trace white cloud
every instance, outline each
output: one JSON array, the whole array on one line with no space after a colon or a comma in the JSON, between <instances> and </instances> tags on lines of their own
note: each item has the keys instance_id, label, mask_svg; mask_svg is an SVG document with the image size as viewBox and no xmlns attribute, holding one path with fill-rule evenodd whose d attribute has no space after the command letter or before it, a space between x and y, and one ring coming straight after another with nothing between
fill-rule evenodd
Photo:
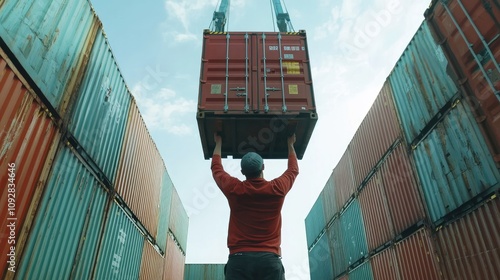
<instances>
[{"instance_id":1,"label":"white cloud","mask_svg":"<svg viewBox=\"0 0 500 280\"><path fill-rule=\"evenodd\" d=\"M186 119L186 114L194 114L196 106L196 102L182 97L178 97L174 90L167 88L160 88L158 91L154 92L147 91L144 85L137 83L132 90L136 99L142 115L148 128L151 129L165 130L170 133L177 135L183 135L192 133L192 128L182 121Z\"/></svg>"}]
</instances>

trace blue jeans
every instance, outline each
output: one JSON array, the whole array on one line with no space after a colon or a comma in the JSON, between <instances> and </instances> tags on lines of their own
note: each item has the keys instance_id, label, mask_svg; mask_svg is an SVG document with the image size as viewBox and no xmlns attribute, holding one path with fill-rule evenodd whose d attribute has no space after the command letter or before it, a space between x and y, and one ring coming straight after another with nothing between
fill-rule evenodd
<instances>
[{"instance_id":1,"label":"blue jeans","mask_svg":"<svg viewBox=\"0 0 500 280\"><path fill-rule=\"evenodd\" d=\"M276 254L268 252L242 252L229 255L228 261L224 268L225 280L285 280L285 271L281 261L281 257Z\"/></svg>"}]
</instances>

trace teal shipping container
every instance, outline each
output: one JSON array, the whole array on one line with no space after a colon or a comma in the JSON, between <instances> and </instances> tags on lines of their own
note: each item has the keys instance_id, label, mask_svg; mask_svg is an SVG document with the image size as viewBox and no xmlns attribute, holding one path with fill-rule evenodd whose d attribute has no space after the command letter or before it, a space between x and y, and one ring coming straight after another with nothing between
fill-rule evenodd
<instances>
[{"instance_id":1,"label":"teal shipping container","mask_svg":"<svg viewBox=\"0 0 500 280\"><path fill-rule=\"evenodd\" d=\"M93 263L98 249L105 207L108 197L104 189L94 177L77 158L69 148L61 146L57 155L30 234L16 274L16 279L90 279Z\"/></svg>"},{"instance_id":2,"label":"teal shipping container","mask_svg":"<svg viewBox=\"0 0 500 280\"><path fill-rule=\"evenodd\" d=\"M374 279L372 271L371 264L369 261L367 261L355 268L349 272L349 279L352 280L369 280Z\"/></svg>"},{"instance_id":3,"label":"teal shipping container","mask_svg":"<svg viewBox=\"0 0 500 280\"><path fill-rule=\"evenodd\" d=\"M133 222L129 218L118 204L114 202L110 204L110 206L103 235L99 245L99 251L96 263L95 271L92 279L139 279L140 269L144 243L144 238Z\"/></svg>"},{"instance_id":4,"label":"teal shipping container","mask_svg":"<svg viewBox=\"0 0 500 280\"><path fill-rule=\"evenodd\" d=\"M323 205L324 215L326 223L327 224L332 220L337 213L337 205L335 195L335 187L334 183L333 172L332 172L322 192Z\"/></svg>"},{"instance_id":5,"label":"teal shipping container","mask_svg":"<svg viewBox=\"0 0 500 280\"><path fill-rule=\"evenodd\" d=\"M121 74L103 30L100 28L93 46L82 83L77 92L76 103L72 106L68 127L78 142L91 157L110 181L114 182L117 171L119 158L122 147L131 99L131 95Z\"/></svg>"},{"instance_id":6,"label":"teal shipping container","mask_svg":"<svg viewBox=\"0 0 500 280\"><path fill-rule=\"evenodd\" d=\"M198 280L202 279L207 280L217 280L224 279L225 275L224 274L224 268L225 264L186 264L184 271L184 280Z\"/></svg>"},{"instance_id":7,"label":"teal shipping container","mask_svg":"<svg viewBox=\"0 0 500 280\"><path fill-rule=\"evenodd\" d=\"M172 194L172 200L171 205L170 216L169 227L175 238L177 242L179 242L182 252L183 250L184 255L187 249L187 239L189 223L189 218L180 198L176 189L174 187Z\"/></svg>"},{"instance_id":8,"label":"teal shipping container","mask_svg":"<svg viewBox=\"0 0 500 280\"><path fill-rule=\"evenodd\" d=\"M156 242L160 248L165 254L166 251L166 247L168 235L171 207L173 191L174 186L169 175L167 171L165 170L162 181L160 197L160 202L158 224L156 239Z\"/></svg>"},{"instance_id":9,"label":"teal shipping container","mask_svg":"<svg viewBox=\"0 0 500 280\"><path fill-rule=\"evenodd\" d=\"M431 220L435 222L447 214L456 209L482 192L499 187L500 183L500 173L486 145L485 141L473 116L468 105L460 102L443 120L414 151L414 156L417 172L421 182L423 192Z\"/></svg>"},{"instance_id":10,"label":"teal shipping container","mask_svg":"<svg viewBox=\"0 0 500 280\"><path fill-rule=\"evenodd\" d=\"M307 245L308 247L312 246L315 241L326 226L324 214L323 201L324 191L322 191L316 200L307 216L306 215L305 221L306 233Z\"/></svg>"},{"instance_id":11,"label":"teal shipping container","mask_svg":"<svg viewBox=\"0 0 500 280\"><path fill-rule=\"evenodd\" d=\"M350 267L352 265L362 258L368 256L368 248L363 219L359 201L356 197L347 207L345 211L341 214L340 219L343 240L344 242L344 252L347 263Z\"/></svg>"},{"instance_id":12,"label":"teal shipping container","mask_svg":"<svg viewBox=\"0 0 500 280\"><path fill-rule=\"evenodd\" d=\"M332 258L333 256L330 249L329 244L328 237L326 234L321 237L315 245L310 249L308 254L309 258L310 278L312 280L333 279L334 275L333 276Z\"/></svg>"},{"instance_id":13,"label":"teal shipping container","mask_svg":"<svg viewBox=\"0 0 500 280\"><path fill-rule=\"evenodd\" d=\"M67 107L73 88L80 78L80 71L84 62L84 57L95 35L92 31L96 27L97 19L88 1L80 1L64 0L56 1L34 0L5 0L0 8L0 37L20 63L51 105L62 115Z\"/></svg>"},{"instance_id":14,"label":"teal shipping container","mask_svg":"<svg viewBox=\"0 0 500 280\"><path fill-rule=\"evenodd\" d=\"M329 245L332 253L333 269L334 276L340 275L346 271L348 267L344 252L344 242L342 236L342 232L340 219L335 219L327 231Z\"/></svg>"},{"instance_id":15,"label":"teal shipping container","mask_svg":"<svg viewBox=\"0 0 500 280\"><path fill-rule=\"evenodd\" d=\"M425 130L424 129L446 104L449 101L457 94L458 90L453 79L447 72L448 62L441 48L434 40L428 26L427 22L423 22L411 41L405 50L388 78L389 78L394 96L394 100L407 142L410 143Z\"/></svg>"}]
</instances>

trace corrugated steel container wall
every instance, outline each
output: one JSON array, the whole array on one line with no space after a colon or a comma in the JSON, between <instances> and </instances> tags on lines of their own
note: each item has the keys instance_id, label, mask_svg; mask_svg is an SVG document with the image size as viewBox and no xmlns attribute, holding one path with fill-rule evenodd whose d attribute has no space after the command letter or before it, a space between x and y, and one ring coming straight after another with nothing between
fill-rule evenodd
<instances>
[{"instance_id":1,"label":"corrugated steel container wall","mask_svg":"<svg viewBox=\"0 0 500 280\"><path fill-rule=\"evenodd\" d=\"M436 255L436 251L431 241L429 232L426 228L422 228L407 238L396 244L395 245L397 260L400 272L401 279L415 280L428 279L428 280L435 279L441 279L442 277L438 264L438 260Z\"/></svg>"},{"instance_id":2,"label":"corrugated steel container wall","mask_svg":"<svg viewBox=\"0 0 500 280\"><path fill-rule=\"evenodd\" d=\"M17 255L19 255L22 247L21 230L27 217L31 217L30 212L35 212L38 204L39 198L46 181L60 136L55 124L44 111L40 101L36 99L32 90L26 87L23 80L8 63L4 58L5 54L0 49L0 111L2 115L0 122L0 166L4 167L0 171L0 178L4 185L4 190L0 195L0 226L0 244L8 244L9 230L6 225L10 222L9 218L15 218L16 226L15 234ZM9 176L9 164L15 164L12 174L16 174L13 180L15 187L15 216L10 216L8 204L9 200L8 190ZM7 255L10 250L10 246L2 246L0 250L0 277L1 279L7 266ZM26 224L26 231L30 226L32 221L30 218Z\"/></svg>"},{"instance_id":3,"label":"corrugated steel container wall","mask_svg":"<svg viewBox=\"0 0 500 280\"><path fill-rule=\"evenodd\" d=\"M59 151L49 178L27 242L26 247L20 261L16 275L17 279L88 279L99 246L99 238L103 221L103 215L108 196L104 189L94 177L77 158L69 148L62 146Z\"/></svg>"},{"instance_id":4,"label":"corrugated steel container wall","mask_svg":"<svg viewBox=\"0 0 500 280\"><path fill-rule=\"evenodd\" d=\"M332 263L333 264L332 258L334 258L331 252L329 244L328 236L324 233L312 249L308 252L310 276L311 280L330 279L334 279Z\"/></svg>"},{"instance_id":5,"label":"corrugated steel container wall","mask_svg":"<svg viewBox=\"0 0 500 280\"><path fill-rule=\"evenodd\" d=\"M476 122L470 111L470 107L460 102L445 118L414 151L414 156L430 218L435 222L450 212L454 210L480 193L493 187L498 188L500 180L500 173L496 166L480 133Z\"/></svg>"},{"instance_id":6,"label":"corrugated steel container wall","mask_svg":"<svg viewBox=\"0 0 500 280\"><path fill-rule=\"evenodd\" d=\"M361 207L366 234L367 243L369 252L389 241L395 236L383 187L382 179L380 173L376 173L370 180L360 193L358 198Z\"/></svg>"},{"instance_id":7,"label":"corrugated steel container wall","mask_svg":"<svg viewBox=\"0 0 500 280\"><path fill-rule=\"evenodd\" d=\"M186 264L184 274L184 280L197 280L201 279L208 280L217 280L224 279L225 275L224 274L224 268L225 264Z\"/></svg>"},{"instance_id":8,"label":"corrugated steel container wall","mask_svg":"<svg viewBox=\"0 0 500 280\"><path fill-rule=\"evenodd\" d=\"M76 102L73 107L68 127L79 143L92 158L111 182L114 182L118 166L118 162L125 132L131 98L124 80L117 65L103 30L100 28L93 46L82 83L77 93Z\"/></svg>"},{"instance_id":9,"label":"corrugated steel container wall","mask_svg":"<svg viewBox=\"0 0 500 280\"><path fill-rule=\"evenodd\" d=\"M159 215L157 233L156 238L156 242L163 252L165 252L169 226L172 198L173 188L173 184L169 175L167 171L165 170L163 175L160 196Z\"/></svg>"},{"instance_id":10,"label":"corrugated steel container wall","mask_svg":"<svg viewBox=\"0 0 500 280\"><path fill-rule=\"evenodd\" d=\"M93 279L138 279L140 274L141 262L144 244L144 237L118 204L113 201L109 207L105 228L99 244L99 251L94 272Z\"/></svg>"},{"instance_id":11,"label":"corrugated steel container wall","mask_svg":"<svg viewBox=\"0 0 500 280\"><path fill-rule=\"evenodd\" d=\"M118 194L121 196L128 206L139 219L153 237L157 235L159 213L160 197L163 176L165 171L164 162L155 145L149 133L135 101L133 99L130 109L123 147L121 153L119 167L115 183L115 188Z\"/></svg>"},{"instance_id":12,"label":"corrugated steel container wall","mask_svg":"<svg viewBox=\"0 0 500 280\"><path fill-rule=\"evenodd\" d=\"M302 158L310 138L317 119L308 51L305 32L294 33L260 32L231 32L226 34L205 32L203 38L203 45L198 104L198 123L203 150L206 159L210 158L214 147L213 136L214 132L221 131L225 140L222 146L222 156L231 155L236 158L240 158L249 150L257 151L265 158L287 158L286 139L290 129L295 129L297 137L295 147L298 158ZM254 137L260 142L255 145L250 139ZM279 118L287 119L283 123Z\"/></svg>"},{"instance_id":13,"label":"corrugated steel container wall","mask_svg":"<svg viewBox=\"0 0 500 280\"><path fill-rule=\"evenodd\" d=\"M372 271L371 264L368 260L362 264L349 272L349 279L354 280L367 280L374 279Z\"/></svg>"},{"instance_id":14,"label":"corrugated steel container wall","mask_svg":"<svg viewBox=\"0 0 500 280\"><path fill-rule=\"evenodd\" d=\"M356 187L360 186L366 177L401 134L398 120L392 98L392 89L389 82L386 81L373 104L362 122L358 128L350 144L354 176L354 182Z\"/></svg>"},{"instance_id":15,"label":"corrugated steel container wall","mask_svg":"<svg viewBox=\"0 0 500 280\"><path fill-rule=\"evenodd\" d=\"M164 265L165 261L164 257L159 254L152 245L145 239L143 248L141 264L139 278L145 280L162 279L164 271Z\"/></svg>"},{"instance_id":16,"label":"corrugated steel container wall","mask_svg":"<svg viewBox=\"0 0 500 280\"><path fill-rule=\"evenodd\" d=\"M167 241L167 248L165 262L164 267L164 271L163 280L175 280L184 279L185 257L184 253L180 249L178 245L173 238L173 236L169 234Z\"/></svg>"},{"instance_id":17,"label":"corrugated steel container wall","mask_svg":"<svg viewBox=\"0 0 500 280\"><path fill-rule=\"evenodd\" d=\"M6 0L0 8L0 36L48 100L52 106L56 108L60 114L63 114L71 93L72 88L79 78L77 74L82 66L86 47L90 44L93 38L92 28L96 25L97 19L88 1L72 1L68 0L54 1L37 0L33 1L26 1Z\"/></svg>"},{"instance_id":18,"label":"corrugated steel container wall","mask_svg":"<svg viewBox=\"0 0 500 280\"><path fill-rule=\"evenodd\" d=\"M395 252L394 246L392 246L375 255L370 258L371 265L373 274L373 279L380 280L384 280L389 279L398 280L400 279L399 274L399 270Z\"/></svg>"},{"instance_id":19,"label":"corrugated steel container wall","mask_svg":"<svg viewBox=\"0 0 500 280\"><path fill-rule=\"evenodd\" d=\"M498 40L499 33L500 5L492 5L488 2L482 1L460 1L452 0L447 2L448 12L440 1L433 1L437 3L425 13L430 26L434 30L438 42L442 43L443 47L449 59L454 66L460 81L464 81L464 85L480 124L484 130L484 136L489 139L496 162L500 162L500 96L493 94L500 90L500 70L498 62L500 61L500 40ZM469 45L477 57L477 61L469 49ZM481 36L487 44L482 42ZM465 35L465 39L461 33Z\"/></svg>"},{"instance_id":20,"label":"corrugated steel container wall","mask_svg":"<svg viewBox=\"0 0 500 280\"><path fill-rule=\"evenodd\" d=\"M448 62L441 48L434 40L432 36L427 23L423 22L397 63L389 77L393 92L394 99L401 123L408 143L410 143L421 133L424 128L430 121L458 91L454 81L447 73Z\"/></svg>"},{"instance_id":21,"label":"corrugated steel container wall","mask_svg":"<svg viewBox=\"0 0 500 280\"><path fill-rule=\"evenodd\" d=\"M347 274L345 275L342 276L342 277L335 279L338 280L348 280L349 279L349 275Z\"/></svg>"},{"instance_id":22,"label":"corrugated steel container wall","mask_svg":"<svg viewBox=\"0 0 500 280\"><path fill-rule=\"evenodd\" d=\"M353 173L353 167L351 161L351 155L350 150L351 149L347 148L344 153L340 160L336 166L333 171L333 178L335 189L335 195L337 207L337 212L341 210L345 205L349 198L354 192L356 188L354 184Z\"/></svg>"},{"instance_id":23,"label":"corrugated steel container wall","mask_svg":"<svg viewBox=\"0 0 500 280\"><path fill-rule=\"evenodd\" d=\"M335 186L334 184L333 171L323 189L321 197L323 198L323 203L324 215L326 224L338 213L337 204L335 196Z\"/></svg>"},{"instance_id":24,"label":"corrugated steel container wall","mask_svg":"<svg viewBox=\"0 0 500 280\"><path fill-rule=\"evenodd\" d=\"M352 202L341 215L340 219L342 231L342 235L344 242L344 248L345 258L349 266L353 264L360 259L368 255L368 250L363 219L361 211L360 204L357 198L352 201Z\"/></svg>"},{"instance_id":25,"label":"corrugated steel container wall","mask_svg":"<svg viewBox=\"0 0 500 280\"><path fill-rule=\"evenodd\" d=\"M327 231L328 240L332 257L333 267L333 272L335 277L345 272L348 267L347 261L345 257L344 248L344 241L342 236L342 232L340 219L335 219Z\"/></svg>"},{"instance_id":26,"label":"corrugated steel container wall","mask_svg":"<svg viewBox=\"0 0 500 280\"><path fill-rule=\"evenodd\" d=\"M416 179L416 172L410 161L410 156L406 153L407 148L406 144L402 143L393 150L388 156L379 171L383 181L383 186L395 234L399 234L406 229L422 220L426 217L422 201Z\"/></svg>"},{"instance_id":27,"label":"corrugated steel container wall","mask_svg":"<svg viewBox=\"0 0 500 280\"><path fill-rule=\"evenodd\" d=\"M174 186L172 193L172 200L171 205L169 227L177 242L179 242L181 249L186 253L187 247L187 239L189 223L189 218L180 198L177 191Z\"/></svg>"},{"instance_id":28,"label":"corrugated steel container wall","mask_svg":"<svg viewBox=\"0 0 500 280\"><path fill-rule=\"evenodd\" d=\"M473 212L458 220L444 227L436 233L437 242L440 254L443 263L444 273L447 279L496 279L500 274L500 199L496 197L493 201L489 201Z\"/></svg>"},{"instance_id":29,"label":"corrugated steel container wall","mask_svg":"<svg viewBox=\"0 0 500 280\"><path fill-rule=\"evenodd\" d=\"M310 247L318 237L319 235L326 226L324 214L323 201L324 191L322 191L316 200L308 214L305 220L307 246Z\"/></svg>"}]
</instances>

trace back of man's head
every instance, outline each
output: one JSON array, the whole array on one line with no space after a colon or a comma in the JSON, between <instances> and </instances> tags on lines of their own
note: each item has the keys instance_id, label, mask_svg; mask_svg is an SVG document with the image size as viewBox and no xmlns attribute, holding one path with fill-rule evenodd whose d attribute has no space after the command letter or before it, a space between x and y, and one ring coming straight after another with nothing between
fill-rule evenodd
<instances>
[{"instance_id":1,"label":"back of man's head","mask_svg":"<svg viewBox=\"0 0 500 280\"><path fill-rule=\"evenodd\" d=\"M241 160L241 170L242 174L246 176L249 179L254 178L258 178L261 174L264 166L262 157L256 153L254 152L249 152L243 156Z\"/></svg>"}]
</instances>

